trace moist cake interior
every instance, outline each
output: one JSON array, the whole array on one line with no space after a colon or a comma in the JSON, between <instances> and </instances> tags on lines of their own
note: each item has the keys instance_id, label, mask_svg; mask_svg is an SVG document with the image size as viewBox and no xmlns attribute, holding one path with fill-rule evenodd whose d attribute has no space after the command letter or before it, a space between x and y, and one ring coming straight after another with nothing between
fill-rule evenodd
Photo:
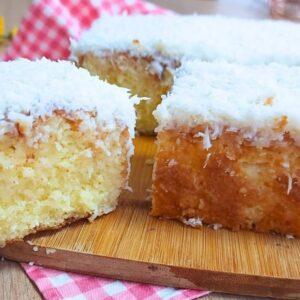
<instances>
[{"instance_id":1,"label":"moist cake interior","mask_svg":"<svg viewBox=\"0 0 300 300\"><path fill-rule=\"evenodd\" d=\"M1 188L0 197L0 221L1 235L0 244L7 240L16 239L37 230L60 226L69 221L87 217L93 218L104 213L108 213L116 207L118 196L120 192L116 187L121 187L125 185L128 166L126 148L128 132L115 131L110 133L102 133L100 128L85 130L80 130L81 120L57 111L53 116L37 120L34 125L34 130L30 141L27 137L22 134L22 130L3 136L0 140L0 184ZM101 139L101 145L96 143ZM123 145L122 151L119 145Z\"/></svg>"},{"instance_id":2,"label":"moist cake interior","mask_svg":"<svg viewBox=\"0 0 300 300\"><path fill-rule=\"evenodd\" d=\"M0 62L0 230L0 247L16 239L21 239L26 235L40 230L56 228L81 218L87 218L91 221L103 214L108 213L116 207L121 189L127 187L130 168L130 158L133 153L133 145L135 118L134 104L139 100L135 97L130 98L127 90L111 85L93 76L86 70L66 61L55 62L45 59L34 61L21 59L9 62Z\"/></svg>"}]
</instances>

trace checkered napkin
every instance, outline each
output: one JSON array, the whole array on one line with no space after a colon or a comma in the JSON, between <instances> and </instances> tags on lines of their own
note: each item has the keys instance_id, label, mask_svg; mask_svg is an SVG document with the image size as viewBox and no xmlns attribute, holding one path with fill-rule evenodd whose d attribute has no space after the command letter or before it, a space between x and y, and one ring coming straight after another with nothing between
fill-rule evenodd
<instances>
[{"instance_id":1,"label":"checkered napkin","mask_svg":"<svg viewBox=\"0 0 300 300\"><path fill-rule=\"evenodd\" d=\"M203 291L187 290L162 287L158 286L121 281L71 273L66 273L61 271L53 270L37 266L31 266L27 264L22 264L22 266L31 280L35 283L45 299L48 300L58 300L62 299L69 300L110 300L114 299L123 300L155 300L168 299L173 300L194 299L208 294L209 292Z\"/></svg>"},{"instance_id":2,"label":"checkered napkin","mask_svg":"<svg viewBox=\"0 0 300 300\"><path fill-rule=\"evenodd\" d=\"M70 54L69 48L70 44L70 37L74 38L78 38L83 31L89 28L94 20L104 15L135 14L163 14L168 12L168 11L150 3L140 0L33 0L32 4L29 8L20 25L19 30L11 45L2 58L4 60L12 60L19 57L25 57L31 59L35 59L43 56L55 60L68 58Z\"/></svg>"}]
</instances>

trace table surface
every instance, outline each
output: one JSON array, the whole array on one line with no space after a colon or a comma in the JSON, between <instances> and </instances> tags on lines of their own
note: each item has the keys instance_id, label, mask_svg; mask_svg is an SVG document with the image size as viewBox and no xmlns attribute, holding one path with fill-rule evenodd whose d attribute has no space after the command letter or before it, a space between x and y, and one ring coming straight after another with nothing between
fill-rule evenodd
<instances>
[{"instance_id":1,"label":"table surface","mask_svg":"<svg viewBox=\"0 0 300 300\"><path fill-rule=\"evenodd\" d=\"M183 1L179 0L151 0L153 2L175 10L179 12L188 13L196 12L213 14L215 13L224 15L248 17L261 18L267 18L269 15L267 0L187 0ZM30 281L21 268L18 263L6 261L0 261L0 299L11 300L19 299L28 300L43 299L35 287ZM14 20L10 20L11 24L18 24L22 11L17 10L24 10L25 4L30 0L11 0L13 1L0 0L1 13L4 12L4 16L13 16ZM228 295L217 293L212 293L212 294L202 299L217 300L221 299L230 300L232 299L245 300L255 299L251 297L245 297L233 295ZM14 12L13 15L10 11L12 6L12 2L16 2L18 4L14 8ZM0 46L0 54L5 48L5 46Z\"/></svg>"}]
</instances>

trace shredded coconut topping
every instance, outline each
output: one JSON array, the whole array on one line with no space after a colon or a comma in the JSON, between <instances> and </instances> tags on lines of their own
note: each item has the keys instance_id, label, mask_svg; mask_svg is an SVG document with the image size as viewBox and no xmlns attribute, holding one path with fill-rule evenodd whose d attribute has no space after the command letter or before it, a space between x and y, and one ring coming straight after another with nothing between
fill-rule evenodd
<instances>
[{"instance_id":1,"label":"shredded coconut topping","mask_svg":"<svg viewBox=\"0 0 300 300\"><path fill-rule=\"evenodd\" d=\"M211 145L211 139L215 138L225 130L234 131L240 131L244 138L252 141L256 144L267 146L270 141L276 140L282 141L285 132L289 132L296 142L300 145L300 120L299 116L300 110L300 67L291 67L275 64L267 66L247 66L231 64L220 62L210 63L197 61L183 63L182 67L176 72L173 88L158 107L154 114L159 124L158 131L165 128L183 127L190 128L200 124L210 127L203 133L197 133L196 136L203 137L204 148L208 149ZM264 105L265 99L270 97L273 99L273 106Z\"/></svg>"},{"instance_id":2,"label":"shredded coconut topping","mask_svg":"<svg viewBox=\"0 0 300 300\"><path fill-rule=\"evenodd\" d=\"M152 16L136 15L131 17L126 16L104 17L95 22L91 28L82 35L79 41L72 40L73 57L90 51L99 55L106 51L128 51L135 55L154 55L174 58L179 60L184 59L200 59L206 61L224 60L230 62L237 62L243 64L267 64L274 62L289 65L300 65L300 29L298 25L291 22L281 21L241 19L217 16L204 16L196 15L184 16L176 15Z\"/></svg>"},{"instance_id":3,"label":"shredded coconut topping","mask_svg":"<svg viewBox=\"0 0 300 300\"><path fill-rule=\"evenodd\" d=\"M76 68L74 64L66 61L54 62L44 59L33 62L25 59L21 59L11 62L0 62L0 135L12 129L11 122L24 124L24 127L31 128L33 119L37 117L51 115L54 109L62 109L67 112L86 111L93 111L97 112L97 121L103 125L103 129L113 130L117 123L123 126L128 126L133 137L134 132L135 118L135 113L133 105L137 100L134 96L130 102L129 95L126 89L116 87L100 80L96 77L92 77L86 70Z\"/></svg>"}]
</instances>

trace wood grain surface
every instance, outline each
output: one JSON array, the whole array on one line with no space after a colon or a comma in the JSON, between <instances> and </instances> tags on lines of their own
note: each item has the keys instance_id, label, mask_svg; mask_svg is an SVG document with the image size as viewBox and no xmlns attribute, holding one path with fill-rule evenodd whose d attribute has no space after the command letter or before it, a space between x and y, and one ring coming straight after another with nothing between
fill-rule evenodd
<instances>
[{"instance_id":1,"label":"wood grain surface","mask_svg":"<svg viewBox=\"0 0 300 300\"><path fill-rule=\"evenodd\" d=\"M14 300L18 299L23 300L40 300L41 298L40 294L36 289L34 285L31 284L29 279L17 263L12 262L8 261L0 261L0 300Z\"/></svg>"},{"instance_id":2,"label":"wood grain surface","mask_svg":"<svg viewBox=\"0 0 300 300\"><path fill-rule=\"evenodd\" d=\"M132 164L132 170L130 184L133 188L134 193L126 192L121 196L118 209L114 212L98 219L92 223L82 221L57 231L42 233L30 237L31 242L39 247L39 251L33 252L33 246L25 242L16 243L0 250L0 254L10 259L21 261L33 261L37 264L72 271L95 275L134 281L186 288L204 289L235 294L295 299L300 297L300 240L289 240L284 237L248 232L232 232L222 229L216 231L210 228L194 229L175 221L159 219L149 216L151 202L150 195L152 166L151 162L155 151L154 138L138 137L135 142L136 149ZM46 248L57 249L54 254L46 255Z\"/></svg>"}]
</instances>

